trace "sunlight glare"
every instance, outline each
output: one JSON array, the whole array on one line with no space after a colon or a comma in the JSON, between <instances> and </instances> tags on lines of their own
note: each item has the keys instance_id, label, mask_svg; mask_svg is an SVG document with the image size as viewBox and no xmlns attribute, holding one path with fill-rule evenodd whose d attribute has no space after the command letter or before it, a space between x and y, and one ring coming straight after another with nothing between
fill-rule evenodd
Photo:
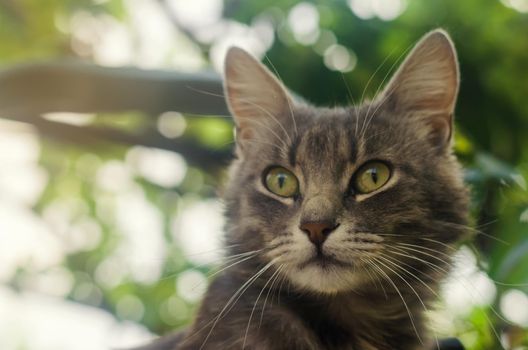
<instances>
[{"instance_id":1,"label":"sunlight glare","mask_svg":"<svg viewBox=\"0 0 528 350\"><path fill-rule=\"evenodd\" d=\"M294 6L290 11L288 15L288 23L293 33L295 40L304 45L310 45L316 42L319 35L319 13L316 7L312 4L305 2L301 2Z\"/></svg>"},{"instance_id":2,"label":"sunlight glare","mask_svg":"<svg viewBox=\"0 0 528 350\"><path fill-rule=\"evenodd\" d=\"M126 159L127 164L132 168L134 172L141 176L150 182L166 188L172 188L178 186L183 180L187 171L186 161L180 154L166 150L151 148L140 146L134 146L127 152Z\"/></svg>"},{"instance_id":3,"label":"sunlight glare","mask_svg":"<svg viewBox=\"0 0 528 350\"><path fill-rule=\"evenodd\" d=\"M206 291L208 285L207 280L203 273L197 270L188 270L179 274L176 282L176 286L178 294L181 298L188 302L194 303L198 301L202 298Z\"/></svg>"},{"instance_id":4,"label":"sunlight glare","mask_svg":"<svg viewBox=\"0 0 528 350\"><path fill-rule=\"evenodd\" d=\"M182 247L187 259L196 264L213 264L218 263L223 254L221 241L223 236L224 218L222 214L222 205L219 200L212 199L193 203L182 211L179 217L175 218L172 227L172 233Z\"/></svg>"},{"instance_id":5,"label":"sunlight glare","mask_svg":"<svg viewBox=\"0 0 528 350\"><path fill-rule=\"evenodd\" d=\"M325 50L324 57L324 63L329 69L338 71L343 72L348 72L352 71L355 67L357 63L357 58L354 52L341 45L335 44L329 47Z\"/></svg>"},{"instance_id":6,"label":"sunlight glare","mask_svg":"<svg viewBox=\"0 0 528 350\"><path fill-rule=\"evenodd\" d=\"M501 311L508 320L517 324L524 327L528 327L528 296L523 292L519 290L515 289L511 289L504 293L500 301L500 307Z\"/></svg>"}]
</instances>

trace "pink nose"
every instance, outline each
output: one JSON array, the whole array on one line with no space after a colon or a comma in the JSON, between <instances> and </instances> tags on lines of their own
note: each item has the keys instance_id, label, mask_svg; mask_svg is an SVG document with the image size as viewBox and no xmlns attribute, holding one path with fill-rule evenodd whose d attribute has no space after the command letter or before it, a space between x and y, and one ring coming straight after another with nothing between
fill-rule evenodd
<instances>
[{"instance_id":1,"label":"pink nose","mask_svg":"<svg viewBox=\"0 0 528 350\"><path fill-rule=\"evenodd\" d=\"M311 242L317 246L320 246L325 241L327 237L337 226L333 222L327 221L318 221L316 222L304 222L300 224L300 229L307 234Z\"/></svg>"}]
</instances>

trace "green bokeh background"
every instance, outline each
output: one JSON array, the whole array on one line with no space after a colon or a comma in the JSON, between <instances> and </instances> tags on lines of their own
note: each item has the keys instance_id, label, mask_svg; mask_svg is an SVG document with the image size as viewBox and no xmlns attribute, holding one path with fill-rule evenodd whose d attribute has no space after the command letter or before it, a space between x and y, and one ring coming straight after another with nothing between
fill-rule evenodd
<instances>
[{"instance_id":1,"label":"green bokeh background","mask_svg":"<svg viewBox=\"0 0 528 350\"><path fill-rule=\"evenodd\" d=\"M318 8L320 29L334 33L337 42L357 55L357 66L350 73L329 70L314 45L304 45L296 41L287 24L287 13L300 2L289 0L266 1L252 0L225 0L223 17L248 24L265 15L274 24L275 40L266 55L287 86L308 100L321 105L341 105L374 94L402 53L426 32L437 27L445 28L452 36L459 54L462 81L456 115L456 150L466 169L466 179L472 189L473 226L479 231L469 246L476 255L480 266L492 280L498 281L496 298L489 306L475 306L470 313L457 318L453 336L459 336L469 349L500 349L500 344L492 329L510 340L511 348L528 348L528 334L521 325L509 324L499 317L501 296L512 288L528 293L528 214L528 194L525 180L528 175L528 14L505 5L516 3L528 7L527 1L469 0L408 0L405 11L393 20L385 21L376 17L365 19L355 16L346 1L330 0L308 1ZM163 217L166 244L169 252L163 264L163 279L154 283L139 283L131 277L112 287L101 285L94 278L97 269L119 244L119 231L96 210L100 192L93 183L99 166L110 160L124 160L128 148L112 143L86 149L81 145L59 143L43 138L40 164L49 172L49 181L34 210L39 216L56 199L75 197L83 202L82 210L71 217L72 222L87 216L98 222L102 230L102 239L92 250L70 254L64 264L74 277L74 288L65 298L116 313L116 305L124 295L133 295L140 300L145 310L138 321L159 335L188 324L197 305L177 297L175 283L178 273L191 268L208 273L213 266L196 266L187 261L169 231L170 221L187 202L215 197L223 176L222 172L207 172L198 168L189 168L185 178L178 187L168 188L154 184L139 176L134 179ZM96 1L80 0L9 0L0 2L0 64L4 68L20 63L69 58L93 61L89 53L82 57L72 48L70 32L59 26L81 10L96 15L104 14L130 26L130 20L121 0ZM188 125L182 138L201 142L205 147L228 149L232 147L232 126L229 119L184 117ZM91 124L135 131L154 125L155 117L125 112L119 115L97 115ZM200 42L183 26L178 29L201 54L204 61L209 63L210 44ZM163 315L162 309L169 299L181 310L178 317ZM74 294L75 287L88 282L99 296ZM23 266L8 284L15 289L22 288L25 271ZM79 159L88 155L97 159L79 175Z\"/></svg>"}]
</instances>

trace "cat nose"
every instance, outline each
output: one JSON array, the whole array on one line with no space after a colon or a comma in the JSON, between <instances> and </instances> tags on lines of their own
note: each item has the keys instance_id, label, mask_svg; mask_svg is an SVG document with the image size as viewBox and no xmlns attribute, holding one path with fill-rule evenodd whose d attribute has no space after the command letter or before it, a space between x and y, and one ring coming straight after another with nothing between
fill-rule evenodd
<instances>
[{"instance_id":1,"label":"cat nose","mask_svg":"<svg viewBox=\"0 0 528 350\"><path fill-rule=\"evenodd\" d=\"M300 229L307 234L311 242L317 246L320 246L326 240L327 236L339 226L329 221L318 221L314 222L304 222L300 224Z\"/></svg>"}]
</instances>

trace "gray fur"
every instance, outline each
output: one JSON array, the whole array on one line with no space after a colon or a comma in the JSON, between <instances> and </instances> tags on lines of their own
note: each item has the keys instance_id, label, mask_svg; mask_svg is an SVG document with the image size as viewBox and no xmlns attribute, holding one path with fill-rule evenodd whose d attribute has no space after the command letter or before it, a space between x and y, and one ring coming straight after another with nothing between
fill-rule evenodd
<instances>
[{"instance_id":1,"label":"gray fur","mask_svg":"<svg viewBox=\"0 0 528 350\"><path fill-rule=\"evenodd\" d=\"M237 159L232 163L224 197L227 217L226 238L229 254L249 257L224 272L212 282L194 322L170 347L152 347L148 349L348 349L361 350L384 349L425 349L435 345L424 320L424 311L436 300L439 283L448 271L454 249L467 232L468 194L462 180L461 171L450 146L454 100L458 86L458 73L454 51L446 34L437 30L422 40L381 96L371 103L345 108L320 108L293 102L286 91L267 71L238 49L233 49L228 56L226 89L238 129ZM355 192L351 184L358 169L370 160L381 160L392 168L391 180L378 191L365 195ZM263 174L271 165L281 165L297 175L300 185L300 196L289 199L280 198L266 190L262 183ZM323 244L320 253L327 258L317 258L317 249L299 228L300 221L331 220L339 225ZM430 49L441 63L438 67L431 63L431 74L447 81L435 81L428 85L427 76L415 78L412 67L430 63ZM244 96L247 84L263 84L260 90L273 94L273 99L262 100L259 96ZM411 82L417 96L409 96L404 82ZM265 105L273 118L260 108L253 108L256 104ZM239 76L237 65L246 65ZM260 91L258 86L249 91ZM241 286L248 288L239 293Z\"/></svg>"}]
</instances>

